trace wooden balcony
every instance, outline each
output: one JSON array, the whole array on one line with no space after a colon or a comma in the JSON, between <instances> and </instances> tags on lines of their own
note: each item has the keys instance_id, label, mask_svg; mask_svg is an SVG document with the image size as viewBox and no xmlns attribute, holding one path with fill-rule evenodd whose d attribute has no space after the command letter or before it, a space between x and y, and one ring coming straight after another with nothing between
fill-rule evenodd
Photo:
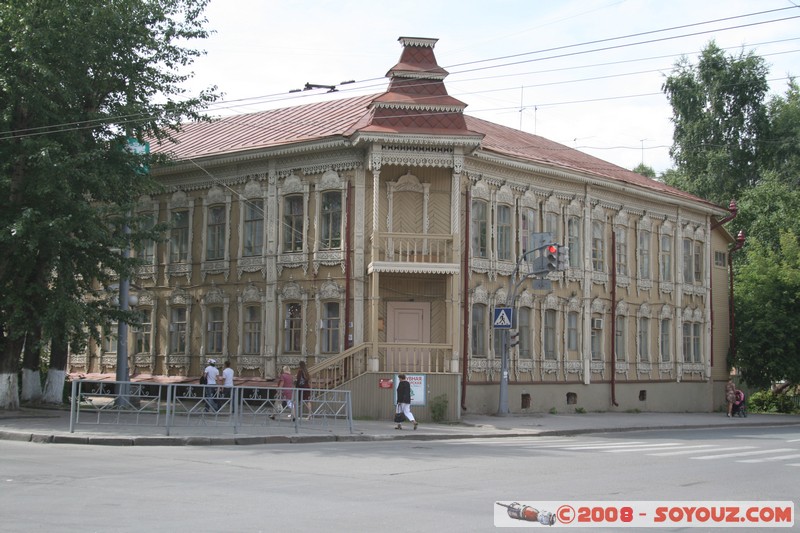
<instances>
[{"instance_id":1,"label":"wooden balcony","mask_svg":"<svg viewBox=\"0 0 800 533\"><path fill-rule=\"evenodd\" d=\"M416 234L383 232L378 234L378 248L377 255L369 266L369 272L408 272L431 273L457 273L459 269L459 258L455 256L453 234Z\"/></svg>"}]
</instances>

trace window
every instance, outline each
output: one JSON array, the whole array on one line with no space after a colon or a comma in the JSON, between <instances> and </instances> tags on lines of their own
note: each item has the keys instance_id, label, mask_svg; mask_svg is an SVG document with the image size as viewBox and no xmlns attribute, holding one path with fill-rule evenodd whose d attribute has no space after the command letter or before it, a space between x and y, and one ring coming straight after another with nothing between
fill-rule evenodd
<instances>
[{"instance_id":1,"label":"window","mask_svg":"<svg viewBox=\"0 0 800 533\"><path fill-rule=\"evenodd\" d=\"M693 242L689 239L683 239L683 279L684 283L692 283L694 278L693 261Z\"/></svg>"},{"instance_id":2,"label":"window","mask_svg":"<svg viewBox=\"0 0 800 533\"><path fill-rule=\"evenodd\" d=\"M247 200L244 205L244 215L243 256L248 257L258 256L262 255L264 230L264 213L262 200Z\"/></svg>"},{"instance_id":3,"label":"window","mask_svg":"<svg viewBox=\"0 0 800 533\"><path fill-rule=\"evenodd\" d=\"M225 249L226 221L225 218L226 214L226 210L225 206L211 206L208 211L206 260L217 260L224 259Z\"/></svg>"},{"instance_id":4,"label":"window","mask_svg":"<svg viewBox=\"0 0 800 533\"><path fill-rule=\"evenodd\" d=\"M556 345L556 311L552 309L547 309L544 313L544 342L545 360L557 360Z\"/></svg>"},{"instance_id":5,"label":"window","mask_svg":"<svg viewBox=\"0 0 800 533\"><path fill-rule=\"evenodd\" d=\"M533 249L533 235L535 232L535 217L536 213L534 209L530 208L521 208L520 213L520 229L522 252L524 254Z\"/></svg>"},{"instance_id":6,"label":"window","mask_svg":"<svg viewBox=\"0 0 800 533\"><path fill-rule=\"evenodd\" d=\"M259 306L248 306L244 308L243 335L243 353L250 355L260 353L261 339L261 310Z\"/></svg>"},{"instance_id":7,"label":"window","mask_svg":"<svg viewBox=\"0 0 800 533\"><path fill-rule=\"evenodd\" d=\"M594 271L599 272L604 272L604 224L599 221L594 221L592 224L592 266Z\"/></svg>"},{"instance_id":8,"label":"window","mask_svg":"<svg viewBox=\"0 0 800 533\"><path fill-rule=\"evenodd\" d=\"M186 349L187 311L185 307L177 307L171 309L170 326L170 353L185 353Z\"/></svg>"},{"instance_id":9,"label":"window","mask_svg":"<svg viewBox=\"0 0 800 533\"><path fill-rule=\"evenodd\" d=\"M145 239L141 242L136 255L147 264L152 264L154 260L155 250L156 245L154 239ZM148 213L143 215L141 230L144 231L148 231L152 230L155 224L155 213Z\"/></svg>"},{"instance_id":10,"label":"window","mask_svg":"<svg viewBox=\"0 0 800 533\"><path fill-rule=\"evenodd\" d=\"M598 317L592 319L591 336L591 352L592 360L597 361L603 360L602 341L602 319Z\"/></svg>"},{"instance_id":11,"label":"window","mask_svg":"<svg viewBox=\"0 0 800 533\"><path fill-rule=\"evenodd\" d=\"M662 319L660 323L660 360L665 363L670 361L671 342L670 337L671 321L668 319Z\"/></svg>"},{"instance_id":12,"label":"window","mask_svg":"<svg viewBox=\"0 0 800 533\"><path fill-rule=\"evenodd\" d=\"M666 282L672 280L672 238L668 235L661 235L660 259L659 262L660 280Z\"/></svg>"},{"instance_id":13,"label":"window","mask_svg":"<svg viewBox=\"0 0 800 533\"><path fill-rule=\"evenodd\" d=\"M207 352L217 354L221 353L223 350L223 308L218 306L208 308L207 343Z\"/></svg>"},{"instance_id":14,"label":"window","mask_svg":"<svg viewBox=\"0 0 800 533\"><path fill-rule=\"evenodd\" d=\"M472 310L471 339L472 355L479 357L486 357L487 353L486 338L486 306L482 304L474 304Z\"/></svg>"},{"instance_id":15,"label":"window","mask_svg":"<svg viewBox=\"0 0 800 533\"><path fill-rule=\"evenodd\" d=\"M183 263L188 261L189 239L189 210L182 210L172 212L172 228L170 233L171 239L170 245L171 249L171 254L170 259L172 263Z\"/></svg>"},{"instance_id":16,"label":"window","mask_svg":"<svg viewBox=\"0 0 800 533\"><path fill-rule=\"evenodd\" d=\"M339 191L331 191L322 194L320 238L320 248L326 250L337 249L341 249L342 203L342 193Z\"/></svg>"},{"instance_id":17,"label":"window","mask_svg":"<svg viewBox=\"0 0 800 533\"><path fill-rule=\"evenodd\" d=\"M550 233L554 242L560 242L560 236L558 220L558 213L549 212L544 214L544 232Z\"/></svg>"},{"instance_id":18,"label":"window","mask_svg":"<svg viewBox=\"0 0 800 533\"><path fill-rule=\"evenodd\" d=\"M700 242L694 242L694 282L697 284L702 284L703 280L703 244Z\"/></svg>"},{"instance_id":19,"label":"window","mask_svg":"<svg viewBox=\"0 0 800 533\"><path fill-rule=\"evenodd\" d=\"M485 201L475 200L472 204L471 240L472 242L472 253L473 257L488 258L488 233L487 204Z\"/></svg>"},{"instance_id":20,"label":"window","mask_svg":"<svg viewBox=\"0 0 800 533\"><path fill-rule=\"evenodd\" d=\"M521 307L519 310L518 329L519 333L519 359L531 359L533 355L532 351L531 332L531 323L530 319L531 313L531 309L527 307Z\"/></svg>"},{"instance_id":21,"label":"window","mask_svg":"<svg viewBox=\"0 0 800 533\"><path fill-rule=\"evenodd\" d=\"M340 326L340 304L337 302L327 302L322 305L322 318L320 336L321 334L321 351L324 353L338 353L340 350L339 346Z\"/></svg>"},{"instance_id":22,"label":"window","mask_svg":"<svg viewBox=\"0 0 800 533\"><path fill-rule=\"evenodd\" d=\"M283 252L301 252L303 249L303 195L291 195L285 197L284 202L283 227L283 234L284 238L283 247Z\"/></svg>"},{"instance_id":23,"label":"window","mask_svg":"<svg viewBox=\"0 0 800 533\"><path fill-rule=\"evenodd\" d=\"M645 317L639 317L639 337L638 341L639 357L639 362L650 362L649 345L649 340L650 336L649 331L649 318Z\"/></svg>"},{"instance_id":24,"label":"window","mask_svg":"<svg viewBox=\"0 0 800 533\"><path fill-rule=\"evenodd\" d=\"M497 206L497 252L499 260L511 260L512 256L512 237L511 210L510 206L504 205Z\"/></svg>"},{"instance_id":25,"label":"window","mask_svg":"<svg viewBox=\"0 0 800 533\"><path fill-rule=\"evenodd\" d=\"M104 328L103 347L103 353L117 353L118 329L118 322L114 321L109 324Z\"/></svg>"},{"instance_id":26,"label":"window","mask_svg":"<svg viewBox=\"0 0 800 533\"><path fill-rule=\"evenodd\" d=\"M628 276L628 264L627 241L627 230L623 227L615 229L615 241L616 248L615 252L616 270L617 275L624 276Z\"/></svg>"},{"instance_id":27,"label":"window","mask_svg":"<svg viewBox=\"0 0 800 533\"><path fill-rule=\"evenodd\" d=\"M579 268L581 265L581 237L582 233L581 226L581 221L579 217L574 216L569 218L567 222L568 238L569 264L570 268Z\"/></svg>"},{"instance_id":28,"label":"window","mask_svg":"<svg viewBox=\"0 0 800 533\"><path fill-rule=\"evenodd\" d=\"M683 360L686 364L692 361L692 353L691 324L685 321L682 325L682 329L683 337L682 341L683 347Z\"/></svg>"},{"instance_id":29,"label":"window","mask_svg":"<svg viewBox=\"0 0 800 533\"><path fill-rule=\"evenodd\" d=\"M694 323L692 329L692 334L693 362L697 363L701 362L701 323Z\"/></svg>"},{"instance_id":30,"label":"window","mask_svg":"<svg viewBox=\"0 0 800 533\"><path fill-rule=\"evenodd\" d=\"M643 230L639 231L638 254L639 259L638 266L639 271L638 276L642 279L650 279L650 242L651 236L649 231Z\"/></svg>"},{"instance_id":31,"label":"window","mask_svg":"<svg viewBox=\"0 0 800 533\"><path fill-rule=\"evenodd\" d=\"M579 350L579 335L578 322L579 316L578 312L572 311L567 314L567 350L571 352L575 352Z\"/></svg>"},{"instance_id":32,"label":"window","mask_svg":"<svg viewBox=\"0 0 800 533\"><path fill-rule=\"evenodd\" d=\"M148 354L151 352L152 332L152 327L150 310L143 310L140 316L141 324L134 329L134 339L135 344L134 349L136 354Z\"/></svg>"},{"instance_id":33,"label":"window","mask_svg":"<svg viewBox=\"0 0 800 533\"><path fill-rule=\"evenodd\" d=\"M727 260L727 256L726 252L715 251L714 256L714 262L716 267L722 267L722 268L726 267Z\"/></svg>"},{"instance_id":34,"label":"window","mask_svg":"<svg viewBox=\"0 0 800 533\"><path fill-rule=\"evenodd\" d=\"M285 306L285 328L284 351L288 353L293 352L300 352L301 349L302 317L301 313L302 307L300 303L287 303Z\"/></svg>"},{"instance_id":35,"label":"window","mask_svg":"<svg viewBox=\"0 0 800 533\"><path fill-rule=\"evenodd\" d=\"M626 317L623 315L616 315L615 334L615 343L616 361L627 361L627 349L626 342L627 338L626 325Z\"/></svg>"}]
</instances>

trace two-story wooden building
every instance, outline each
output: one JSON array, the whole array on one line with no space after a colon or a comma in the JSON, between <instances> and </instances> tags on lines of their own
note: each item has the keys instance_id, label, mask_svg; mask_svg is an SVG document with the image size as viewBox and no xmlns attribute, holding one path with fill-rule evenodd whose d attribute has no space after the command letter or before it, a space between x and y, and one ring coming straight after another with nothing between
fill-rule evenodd
<instances>
[{"instance_id":1,"label":"two-story wooden building","mask_svg":"<svg viewBox=\"0 0 800 533\"><path fill-rule=\"evenodd\" d=\"M164 242L152 243L135 252L148 262L135 279L144 325L130 333L132 372L177 376L198 376L207 358L230 359L239 376L274 378L277 368L307 360L323 383L353 388L357 415L379 417L391 410L391 391L377 384L399 371L426 375L430 394L446 393L452 419L462 410L496 412L503 350L508 350L510 411L639 410L709 411L722 404L729 336L727 253L731 238L718 222L729 214L724 208L547 139L465 115L466 104L448 95L444 82L447 75L433 56L436 39L403 37L401 60L389 70L387 92L223 118L214 122L187 124L174 143L151 146L152 150L172 153L176 164L153 170L167 192L140 200L139 211L171 226ZM552 290L538 290L513 271L541 231L569 249L567 270L549 274ZM71 356L72 371L112 372L116 362L114 341ZM508 349L494 324L494 309L506 304L511 291L519 345Z\"/></svg>"}]
</instances>

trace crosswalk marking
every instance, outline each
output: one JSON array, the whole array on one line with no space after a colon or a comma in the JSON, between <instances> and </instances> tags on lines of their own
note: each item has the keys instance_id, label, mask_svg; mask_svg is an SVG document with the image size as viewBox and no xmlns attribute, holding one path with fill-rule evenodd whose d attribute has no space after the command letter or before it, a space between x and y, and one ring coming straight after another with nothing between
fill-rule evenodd
<instances>
[{"instance_id":1,"label":"crosswalk marking","mask_svg":"<svg viewBox=\"0 0 800 533\"><path fill-rule=\"evenodd\" d=\"M703 460L730 459L736 462L754 464L800 459L800 450L796 447L764 450L755 445L723 446L716 444L690 444L680 441L654 442L650 441L640 441L610 442L606 440L596 440L581 442L573 438L553 438L533 437L475 439L447 441L447 445L475 445L483 443L504 447L513 447L528 450L533 453L537 450L559 452L614 453L642 454L653 457L671 457ZM800 466L799 462L787 464L789 466Z\"/></svg>"},{"instance_id":2,"label":"crosswalk marking","mask_svg":"<svg viewBox=\"0 0 800 533\"><path fill-rule=\"evenodd\" d=\"M712 448L716 445L708 444L703 445L697 445L685 446L679 451L647 454L654 456L667 456L686 455L694 453L703 452L708 450L699 450L696 448ZM717 448L717 451L727 451L754 448L751 446L741 446L737 447Z\"/></svg>"},{"instance_id":3,"label":"crosswalk marking","mask_svg":"<svg viewBox=\"0 0 800 533\"><path fill-rule=\"evenodd\" d=\"M790 448L788 449L782 449L762 450L743 452L724 454L718 454L705 456L695 457L691 457L691 459L703 460L710 459L717 459L724 458L739 457L753 455L758 455L772 453L791 451L797 451Z\"/></svg>"},{"instance_id":4,"label":"crosswalk marking","mask_svg":"<svg viewBox=\"0 0 800 533\"><path fill-rule=\"evenodd\" d=\"M800 454L791 454L789 455L777 456L773 457L754 459L740 460L736 462L749 463L755 463L773 461L788 459L800 458Z\"/></svg>"}]
</instances>

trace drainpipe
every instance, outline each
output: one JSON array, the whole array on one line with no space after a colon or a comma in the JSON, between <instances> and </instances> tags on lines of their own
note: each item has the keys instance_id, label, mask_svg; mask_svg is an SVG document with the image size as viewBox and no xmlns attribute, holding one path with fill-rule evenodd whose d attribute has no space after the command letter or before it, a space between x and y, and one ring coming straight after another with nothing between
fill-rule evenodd
<instances>
[{"instance_id":1,"label":"drainpipe","mask_svg":"<svg viewBox=\"0 0 800 533\"><path fill-rule=\"evenodd\" d=\"M352 338L351 317L351 276L352 278L351 247L352 243L351 236L351 227L353 215L352 207L353 203L352 195L353 191L352 183L348 182L347 188L346 207L345 242L345 334L344 344L345 351L352 347L353 342Z\"/></svg>"},{"instance_id":2,"label":"drainpipe","mask_svg":"<svg viewBox=\"0 0 800 533\"><path fill-rule=\"evenodd\" d=\"M744 230L740 230L737 236L735 243L730 250L728 256L729 278L729 319L730 343L731 361L735 360L736 354L736 336L735 323L734 286L734 274L732 256L734 252L739 250L743 247L746 238Z\"/></svg>"},{"instance_id":3,"label":"drainpipe","mask_svg":"<svg viewBox=\"0 0 800 533\"><path fill-rule=\"evenodd\" d=\"M712 231L736 217L738 213L738 207L734 199L732 199L729 204L728 210L730 214L722 219L719 220L712 223L711 228ZM715 319L714 321L713 305L711 306L711 331L712 329L710 352L710 365L714 367L714 339L713 330ZM713 276L709 275L709 295L710 301L713 301ZM710 253L708 258L709 268L709 272L713 272L713 263L714 259ZM729 307L732 306L732 295L729 303Z\"/></svg>"},{"instance_id":4,"label":"drainpipe","mask_svg":"<svg viewBox=\"0 0 800 533\"><path fill-rule=\"evenodd\" d=\"M469 338L468 334L469 326L469 254L470 232L471 200L471 192L468 188L465 194L466 202L465 208L464 241L462 249L463 263L462 275L463 287L462 295L463 309L463 323L462 368L461 408L466 412L466 397L468 365L468 358Z\"/></svg>"},{"instance_id":5,"label":"drainpipe","mask_svg":"<svg viewBox=\"0 0 800 533\"><path fill-rule=\"evenodd\" d=\"M616 400L616 344L616 302L617 304L616 289L617 282L616 275L616 233L612 224L611 249L611 275L612 279L611 292L611 367L611 402L614 407L620 406Z\"/></svg>"}]
</instances>

